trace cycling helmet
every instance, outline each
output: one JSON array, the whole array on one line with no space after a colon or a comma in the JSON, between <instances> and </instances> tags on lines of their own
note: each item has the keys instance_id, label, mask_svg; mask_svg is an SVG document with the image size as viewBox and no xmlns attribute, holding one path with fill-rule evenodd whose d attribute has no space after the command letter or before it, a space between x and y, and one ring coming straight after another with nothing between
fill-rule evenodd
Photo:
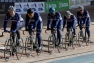
<instances>
[{"instance_id":1,"label":"cycling helmet","mask_svg":"<svg viewBox=\"0 0 94 63\"><path fill-rule=\"evenodd\" d=\"M66 14L64 15L69 16L73 14L69 11L66 11Z\"/></svg>"},{"instance_id":2,"label":"cycling helmet","mask_svg":"<svg viewBox=\"0 0 94 63\"><path fill-rule=\"evenodd\" d=\"M32 14L34 12L30 7L27 11L27 14Z\"/></svg>"},{"instance_id":3,"label":"cycling helmet","mask_svg":"<svg viewBox=\"0 0 94 63\"><path fill-rule=\"evenodd\" d=\"M53 7L52 6L49 10L50 13L54 13L55 12L55 8Z\"/></svg>"},{"instance_id":4,"label":"cycling helmet","mask_svg":"<svg viewBox=\"0 0 94 63\"><path fill-rule=\"evenodd\" d=\"M15 10L15 7L13 6L9 6L8 10Z\"/></svg>"},{"instance_id":5,"label":"cycling helmet","mask_svg":"<svg viewBox=\"0 0 94 63\"><path fill-rule=\"evenodd\" d=\"M83 6L79 6L78 9L80 10L84 10L84 7Z\"/></svg>"}]
</instances>

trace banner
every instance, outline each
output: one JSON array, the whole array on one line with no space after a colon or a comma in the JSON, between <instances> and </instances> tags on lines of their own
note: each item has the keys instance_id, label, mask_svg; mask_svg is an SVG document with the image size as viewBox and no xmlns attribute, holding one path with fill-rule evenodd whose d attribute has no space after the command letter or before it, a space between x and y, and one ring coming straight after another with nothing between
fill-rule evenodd
<instances>
[{"instance_id":1,"label":"banner","mask_svg":"<svg viewBox=\"0 0 94 63\"><path fill-rule=\"evenodd\" d=\"M85 6L86 4L86 0L81 0L81 5Z\"/></svg>"},{"instance_id":2,"label":"banner","mask_svg":"<svg viewBox=\"0 0 94 63\"><path fill-rule=\"evenodd\" d=\"M76 8L81 5L81 0L75 0L75 6Z\"/></svg>"},{"instance_id":3,"label":"banner","mask_svg":"<svg viewBox=\"0 0 94 63\"><path fill-rule=\"evenodd\" d=\"M64 0L60 1L55 1L49 2L45 2L45 12L48 12L50 7L55 7L56 11L65 10L69 9L69 0Z\"/></svg>"},{"instance_id":4,"label":"banner","mask_svg":"<svg viewBox=\"0 0 94 63\"><path fill-rule=\"evenodd\" d=\"M86 0L86 6L91 5L91 2L90 4L91 0Z\"/></svg>"},{"instance_id":5,"label":"banner","mask_svg":"<svg viewBox=\"0 0 94 63\"><path fill-rule=\"evenodd\" d=\"M18 13L24 14L27 13L27 9L32 8L34 12L44 12L44 2L28 2L26 3L15 3L16 11Z\"/></svg>"},{"instance_id":6,"label":"banner","mask_svg":"<svg viewBox=\"0 0 94 63\"><path fill-rule=\"evenodd\" d=\"M14 3L12 2L0 2L0 14L6 14L8 11L9 6L12 6L10 5L14 6Z\"/></svg>"},{"instance_id":7,"label":"banner","mask_svg":"<svg viewBox=\"0 0 94 63\"><path fill-rule=\"evenodd\" d=\"M70 4L70 8L69 6L70 9L76 8L81 5L84 6L89 6L90 4L90 0L69 0Z\"/></svg>"},{"instance_id":8,"label":"banner","mask_svg":"<svg viewBox=\"0 0 94 63\"><path fill-rule=\"evenodd\" d=\"M70 7L70 9L77 7L75 5L75 0L69 0L70 5L69 3Z\"/></svg>"}]
</instances>

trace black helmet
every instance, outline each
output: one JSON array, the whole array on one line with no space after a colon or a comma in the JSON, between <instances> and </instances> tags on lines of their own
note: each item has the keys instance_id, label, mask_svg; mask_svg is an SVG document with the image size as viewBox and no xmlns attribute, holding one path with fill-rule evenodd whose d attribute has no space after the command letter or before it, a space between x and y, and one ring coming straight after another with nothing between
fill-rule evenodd
<instances>
[{"instance_id":1,"label":"black helmet","mask_svg":"<svg viewBox=\"0 0 94 63\"><path fill-rule=\"evenodd\" d=\"M34 12L30 7L27 11L27 14L32 14Z\"/></svg>"}]
</instances>

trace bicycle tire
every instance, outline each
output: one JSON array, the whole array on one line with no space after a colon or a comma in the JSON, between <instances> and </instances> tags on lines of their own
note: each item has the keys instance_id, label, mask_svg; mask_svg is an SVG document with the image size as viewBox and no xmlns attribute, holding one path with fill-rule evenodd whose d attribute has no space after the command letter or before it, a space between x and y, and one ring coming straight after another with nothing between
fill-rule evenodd
<instances>
[{"instance_id":1,"label":"bicycle tire","mask_svg":"<svg viewBox=\"0 0 94 63\"><path fill-rule=\"evenodd\" d=\"M55 46L55 42L53 42L54 40L53 41L53 36L49 36L48 39L48 53L51 54L52 54L52 53L54 50Z\"/></svg>"},{"instance_id":2,"label":"bicycle tire","mask_svg":"<svg viewBox=\"0 0 94 63\"><path fill-rule=\"evenodd\" d=\"M21 59L21 58L23 54L24 46L23 39L21 37L21 42L20 42L18 47L16 44L16 55L18 60ZM20 50L21 50L21 51L20 52Z\"/></svg>"},{"instance_id":3,"label":"bicycle tire","mask_svg":"<svg viewBox=\"0 0 94 63\"><path fill-rule=\"evenodd\" d=\"M5 46L4 53L4 57L6 61L10 61L8 60L10 59L12 55L11 56L12 52L11 41L12 40L8 39L5 41L4 48Z\"/></svg>"},{"instance_id":4,"label":"bicycle tire","mask_svg":"<svg viewBox=\"0 0 94 63\"><path fill-rule=\"evenodd\" d=\"M69 42L68 37L66 32L65 37L65 47L66 51L67 51L69 47L67 45L69 44L66 42Z\"/></svg>"},{"instance_id":5,"label":"bicycle tire","mask_svg":"<svg viewBox=\"0 0 94 63\"><path fill-rule=\"evenodd\" d=\"M31 56L32 55L33 47L33 40L31 38L33 37L29 38L31 37L27 37L25 43L25 52L27 57Z\"/></svg>"}]
</instances>

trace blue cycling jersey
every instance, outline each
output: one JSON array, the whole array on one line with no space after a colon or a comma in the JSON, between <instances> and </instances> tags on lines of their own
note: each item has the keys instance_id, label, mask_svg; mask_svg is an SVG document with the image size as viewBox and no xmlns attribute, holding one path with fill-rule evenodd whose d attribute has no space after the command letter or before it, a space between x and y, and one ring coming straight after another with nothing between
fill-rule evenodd
<instances>
[{"instance_id":1,"label":"blue cycling jersey","mask_svg":"<svg viewBox=\"0 0 94 63\"><path fill-rule=\"evenodd\" d=\"M47 27L51 28L50 27L50 23L52 28L53 26L53 28L61 26L61 24L63 24L63 21L60 13L59 12L55 12L55 15L53 16L49 13L48 12L47 21L48 19ZM59 23L60 22L62 21L62 23ZM52 21L52 22L51 23L51 21Z\"/></svg>"},{"instance_id":2,"label":"blue cycling jersey","mask_svg":"<svg viewBox=\"0 0 94 63\"><path fill-rule=\"evenodd\" d=\"M91 22L90 16L88 11L84 10L83 14L81 14L78 10L77 15L78 25L82 25L86 24L86 26L90 26L90 20Z\"/></svg>"},{"instance_id":3,"label":"blue cycling jersey","mask_svg":"<svg viewBox=\"0 0 94 63\"><path fill-rule=\"evenodd\" d=\"M3 27L4 25L4 30L6 30L7 22L10 21L11 21L11 30L12 30L16 31L20 25L19 24L22 20L23 22L23 19L20 14L16 13L15 14L13 17L9 15L11 14L7 13L5 16L4 20L4 24Z\"/></svg>"},{"instance_id":4,"label":"blue cycling jersey","mask_svg":"<svg viewBox=\"0 0 94 63\"><path fill-rule=\"evenodd\" d=\"M65 15L64 17L64 21L63 28L64 28L66 24L67 26L67 28L73 27L72 28L76 26L77 20L75 16L73 15L72 14L68 20Z\"/></svg>"}]
</instances>

